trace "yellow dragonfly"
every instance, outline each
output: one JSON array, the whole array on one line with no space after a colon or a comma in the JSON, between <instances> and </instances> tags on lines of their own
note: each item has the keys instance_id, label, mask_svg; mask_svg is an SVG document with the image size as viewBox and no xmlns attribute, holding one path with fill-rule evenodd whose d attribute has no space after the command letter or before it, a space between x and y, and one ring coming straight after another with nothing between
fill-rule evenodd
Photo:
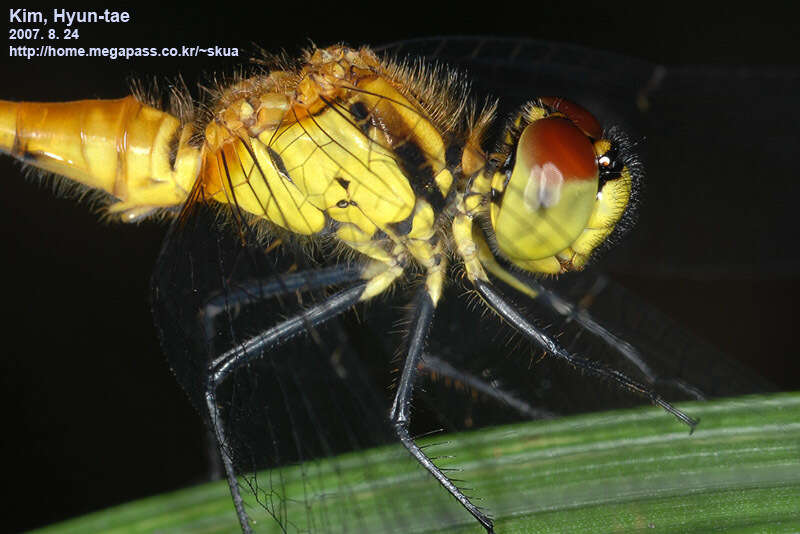
<instances>
[{"instance_id":1,"label":"yellow dragonfly","mask_svg":"<svg viewBox=\"0 0 800 534\"><path fill-rule=\"evenodd\" d=\"M268 82L241 82L218 95L212 120L200 135L183 123L131 99L78 106L65 121L83 120L73 131L85 131L92 114L103 115L94 134L101 137L111 122L146 116L158 128L142 129L155 153L149 160L168 179L143 180L144 189L123 197L115 178L98 178L99 171L81 169L72 176L123 199L111 211L132 221L166 208L180 213L163 250L154 281L154 306L163 344L177 377L215 430L243 530L250 529L247 512L240 502L235 473L281 463L285 447L245 429L253 411L249 404L234 399L265 399L264 376L285 377L274 357L319 351L322 346L347 361L345 338L355 326L346 322L324 330L317 324L389 289L416 264L416 286L402 287L402 295L417 294L408 329L410 339L390 417L392 429L410 452L490 532L492 521L417 448L408 429L408 405L417 371L448 375L457 381L473 375L448 370L440 354L462 363L470 357L451 341L458 335L435 326L427 346L424 342L437 304L457 295L456 274L473 285L485 302L525 336L561 359L634 390L647 391L662 379L689 396L702 396L705 388L654 372L632 347L563 295L606 299L600 277L585 277L593 283L569 290L547 285L523 272L558 273L581 269L597 244L613 232L625 211L639 163L621 132L603 130L587 110L572 100L544 97L518 111L493 151L485 148L480 111L466 128L447 121L470 116L457 102L439 112L444 96L425 92L434 79L383 64L367 50L331 47L310 52L297 70L283 69ZM590 147L576 161L593 182L591 194L550 185L571 182L562 175L569 158L533 186L514 187L521 139L533 145L535 155L549 135L559 145ZM576 325L643 375L644 385L580 355L579 347L557 347L555 336ZM402 162L386 176L408 177L422 171L431 178L421 186L403 189L404 181L381 181L382 192L372 193L358 167L377 175L366 162ZM33 164L45 167L77 159L45 149L29 150L22 145L37 136L15 134L5 149ZM508 201L517 190L524 205L546 206L544 218L505 236L502 228L519 226L521 215ZM550 314L551 327L542 327L495 286L517 291ZM275 435L297 427L290 409L284 422L274 408L259 415ZM14 108L17 131L43 120L42 107ZM555 217L561 194L574 200L567 213L583 212L578 230ZM280 197L272 188L305 180L306 198ZM297 434L293 443L307 448L291 460L332 452ZM458 318L462 338L493 318ZM286 380L273 385L272 407L288 403ZM371 351L391 354L394 343L382 330ZM693 421L652 392L649 398L692 425ZM336 130L367 140L365 148L329 134ZM348 375L347 366L331 358L328 374ZM368 397L348 380L343 382L357 403ZM249 458L265 445L273 447L269 460ZM553 251L525 258L524 249L542 247ZM379 311L374 304L364 309L367 325ZM319 413L306 424L310 432L319 432ZM269 317L280 318L277 328L262 330ZM324 235L328 238L298 240L291 234ZM495 396L510 403L514 398L495 387ZM359 254L343 254L334 247L342 243ZM47 109L47 120L56 120L58 107ZM113 156L98 169L116 168ZM340 406L329 417L352 412ZM450 263L463 263L463 271L452 271ZM537 128L555 123L556 133ZM308 389L309 382L295 377L296 384ZM316 182L324 172L333 172L325 182ZM253 173L258 176L263 189L253 186ZM226 230L216 235L211 230L216 223ZM503 206L512 206L511 216L503 217ZM520 177L536 174L526 167ZM267 373L252 372L263 364ZM138 146L132 133L129 147ZM593 222L608 211L611 217ZM351 155L351 165L339 163ZM446 317L454 317L449 302ZM530 245L520 236L533 236ZM313 164L315 173L303 174Z\"/></svg>"}]
</instances>

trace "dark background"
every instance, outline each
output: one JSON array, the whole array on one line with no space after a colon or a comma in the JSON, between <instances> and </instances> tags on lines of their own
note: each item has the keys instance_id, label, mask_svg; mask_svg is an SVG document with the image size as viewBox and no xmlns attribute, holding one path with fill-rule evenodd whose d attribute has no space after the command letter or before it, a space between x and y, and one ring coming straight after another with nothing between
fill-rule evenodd
<instances>
[{"instance_id":1,"label":"dark background","mask_svg":"<svg viewBox=\"0 0 800 534\"><path fill-rule=\"evenodd\" d=\"M48 189L23 178L19 166L8 158L0 160L3 194L0 195L5 269L1 326L5 349L0 357L4 431L0 448L6 485L17 489L12 497L6 497L6 528L14 532L205 480L203 428L183 393L175 384L158 344L147 302L149 279L165 229L149 222L139 226L99 224L97 215L71 199L54 198ZM268 50L302 48L311 39L320 46L343 40L354 45L441 34L492 34L562 41L634 56L660 64L790 64L795 61L793 17L684 9L640 12L621 3L601 3L564 12L563 4L549 6L540 2L523 13L509 5L478 11L464 4L444 11L428 7L424 13L411 6L332 4L317 8L130 9L133 21L124 25L80 25L80 46L238 46L246 51L240 60L198 58L121 60L104 59L8 59L3 52L3 82L0 97L8 99L59 100L124 96L130 76L174 76L180 72L191 85L202 72L228 68L246 58L254 43ZM654 283L645 276L629 275L622 283L719 348L756 366L782 389L797 389L800 383L793 336L795 298L800 294L800 279L794 270L764 279L714 281L663 278Z\"/></svg>"}]
</instances>

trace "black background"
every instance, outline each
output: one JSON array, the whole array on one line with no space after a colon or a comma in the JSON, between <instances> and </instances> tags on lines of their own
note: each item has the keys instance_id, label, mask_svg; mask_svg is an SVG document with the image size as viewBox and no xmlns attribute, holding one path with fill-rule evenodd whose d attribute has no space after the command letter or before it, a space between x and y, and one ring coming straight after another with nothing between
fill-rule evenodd
<instances>
[{"instance_id":1,"label":"black background","mask_svg":"<svg viewBox=\"0 0 800 534\"><path fill-rule=\"evenodd\" d=\"M149 279L165 229L149 222L138 226L99 224L97 215L71 199L54 198L47 189L23 178L18 165L7 158L0 161L4 273L2 316L3 353L0 357L0 382L4 412L2 445L3 476L16 493L6 498L6 529L17 531L205 480L202 425L173 379L160 350L147 302ZM124 96L130 76L174 76L180 72L191 85L201 72L225 69L245 59L255 43L268 50L296 50L310 41L324 45L343 40L354 45L441 34L483 34L517 36L574 43L668 64L789 64L795 61L793 17L679 8L654 13L611 2L570 8L538 2L522 11L509 5L493 5L481 10L463 4L444 9L427 6L423 12L409 4L327 4L323 7L217 6L210 8L134 8L128 25L79 25L80 36L79 46L204 46L239 47L247 52L240 60L206 58L86 59L23 59L3 57L1 98L53 100ZM633 275L623 282L648 300L725 351L749 360L783 389L797 389L800 384L793 340L794 304L800 283L796 272L774 280L718 283L662 279L656 285ZM763 307L764 295L778 297L769 308Z\"/></svg>"}]
</instances>

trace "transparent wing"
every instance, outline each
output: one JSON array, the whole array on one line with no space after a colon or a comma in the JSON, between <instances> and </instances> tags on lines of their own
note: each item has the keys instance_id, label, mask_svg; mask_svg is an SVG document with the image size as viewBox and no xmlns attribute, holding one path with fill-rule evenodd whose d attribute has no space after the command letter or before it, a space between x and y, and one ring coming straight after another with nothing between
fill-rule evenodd
<instances>
[{"instance_id":1,"label":"transparent wing","mask_svg":"<svg viewBox=\"0 0 800 534\"><path fill-rule=\"evenodd\" d=\"M232 456L249 494L248 506L261 511L251 514L260 522L269 516L285 528L307 520L309 529L320 523L328 511L324 505L300 517L288 498L287 487L301 483L310 496L318 490L317 477L324 476L313 471L313 460L386 442L383 412L370 408L384 403L383 392L357 373L368 372L351 361L353 357L344 322L334 321L258 358L230 378L218 395ZM321 269L310 255L288 253L276 242L268 251L257 243L243 242L237 231L214 231L217 221L209 208L198 205L170 230L153 278L153 303L155 319L169 363L200 414L208 420L204 399L209 364L219 355L294 313L323 299L328 288L306 291L278 287L279 295L272 297L274 277L310 268ZM283 478L279 472L262 480L256 474L259 470L304 463L309 462L301 480Z\"/></svg>"},{"instance_id":2,"label":"transparent wing","mask_svg":"<svg viewBox=\"0 0 800 534\"><path fill-rule=\"evenodd\" d=\"M500 116L536 95L556 94L579 100L600 117L604 124L621 125L637 140L645 161L645 177L635 230L601 259L595 266L641 296L651 306L661 308L678 323L786 387L793 384L796 351L791 333L794 314L792 304L800 295L800 269L794 236L794 201L800 189L791 158L798 139L793 126L800 117L800 104L795 96L800 85L800 71L794 67L744 66L740 67L662 66L610 53L570 45L522 39L479 37L449 37L407 41L384 46L387 53L419 55L464 69L479 94L500 98Z\"/></svg>"},{"instance_id":3,"label":"transparent wing","mask_svg":"<svg viewBox=\"0 0 800 534\"><path fill-rule=\"evenodd\" d=\"M330 472L315 468L315 460L394 441L386 421L410 297L409 287L402 286L392 295L311 330L262 355L230 379L221 395L226 430L231 437L229 452L250 493L251 515L264 516L287 530L323 531L342 520L352 528L364 528L357 503L343 495L320 495ZM234 225L220 226L213 212L199 204L188 207L168 235L153 279L155 320L166 352L176 376L200 412L205 414L203 397L208 365L215 357L287 317L325 299L348 282L347 276L329 284L314 285L313 281L342 267L324 245L301 247L275 236L268 243L254 238ZM415 396L414 434L420 435L637 404L645 401L549 359L488 312L460 281L456 267L430 336L423 373L428 379ZM568 313L546 300L515 297L528 316L572 352L608 364L646 382L671 400L740 394L771 389L771 385L729 359L617 285L598 270L546 283L553 296L573 306ZM645 129L646 121L631 122L626 113L637 95L623 75L635 66L644 85L652 73L645 64L568 47L552 49L575 59L549 62L541 73L527 61L481 63L473 53L467 63L477 87L487 77L501 81L492 86L509 110L533 95L519 87L545 86L532 76L553 78L544 94L559 94L602 107L601 117ZM386 495L381 530L396 531L444 522L449 513L457 522L464 519L435 484L415 484L427 479L423 472L408 493L415 514L407 515ZM587 85L582 94L573 79L589 80L571 69L583 52L584 70L609 62L601 71L617 92L597 94ZM307 273L306 285L292 285L296 273ZM357 469L374 471L382 466L363 461ZM302 464L298 471L263 471ZM396 461L410 461L398 446ZM335 476L352 475L352 463ZM291 490L300 484L302 500ZM625 356L630 347L639 359ZM520 71L510 76L515 64Z\"/></svg>"},{"instance_id":4,"label":"transparent wing","mask_svg":"<svg viewBox=\"0 0 800 534\"><path fill-rule=\"evenodd\" d=\"M636 256L622 255L614 263L614 268L637 272L645 270L660 276L690 274L694 277L795 275L800 269L800 250L791 244L793 233L792 202L800 190L794 169L792 148L797 146L796 122L800 117L800 104L795 96L800 85L800 71L791 67L751 67L663 66L628 57L572 45L524 39L488 37L451 37L410 40L381 47L387 53L426 57L465 69L478 94L500 98L499 116L503 117L531 98L540 95L558 95L581 102L606 125L619 125L639 141L646 168L645 200L639 212L641 229L633 237L637 247L619 247Z\"/></svg>"},{"instance_id":5,"label":"transparent wing","mask_svg":"<svg viewBox=\"0 0 800 534\"><path fill-rule=\"evenodd\" d=\"M360 457L332 468L320 465L317 460L396 441L387 422L398 349L402 345L408 293L400 287L394 300L391 296L313 328L305 319L300 332L277 345L248 351L249 364L232 373L215 394L227 442L224 454L233 460L252 519L290 532L373 531L404 532L421 521L439 525L447 496L421 472L413 484L421 486L401 509L392 507L391 487L380 482L366 504L348 494L348 479L375 480L374 472L386 467L385 460L373 465ZM190 201L170 229L153 275L153 307L155 320L169 364L194 405L213 427L205 398L213 364L225 353L246 350L249 340L292 317L326 302L340 290L345 290L360 282L361 263L347 264L331 237L323 234L306 240L276 230L266 237L237 216L237 207L220 208L233 211L233 217L220 216L218 207ZM414 461L398 445L391 463ZM376 343L364 335L365 331L377 335ZM376 507L386 512L377 516L373 513ZM358 507L369 506L370 514Z\"/></svg>"}]
</instances>

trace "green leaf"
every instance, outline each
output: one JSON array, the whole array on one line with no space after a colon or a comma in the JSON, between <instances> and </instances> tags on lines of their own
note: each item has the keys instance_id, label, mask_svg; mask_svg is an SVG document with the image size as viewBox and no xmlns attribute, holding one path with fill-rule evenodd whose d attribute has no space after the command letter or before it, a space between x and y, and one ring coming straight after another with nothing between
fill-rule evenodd
<instances>
[{"instance_id":1,"label":"green leaf","mask_svg":"<svg viewBox=\"0 0 800 534\"><path fill-rule=\"evenodd\" d=\"M679 408L702 421L692 436L685 427L656 407L586 415L507 426L421 440L428 454L437 458L439 467L461 469L454 476L470 487L469 495L482 497L480 504L496 518L496 533L605 532L800 532L800 393L791 393L684 404ZM259 481L281 481L289 496L280 510L293 520L292 527L305 532L324 522L332 532L436 532L481 534L483 530L398 446L389 446L260 474ZM238 525L225 483L212 483L123 505L43 529L40 533L238 532ZM256 502L249 502L254 517L261 512L255 526L258 532L281 532Z\"/></svg>"}]
</instances>

